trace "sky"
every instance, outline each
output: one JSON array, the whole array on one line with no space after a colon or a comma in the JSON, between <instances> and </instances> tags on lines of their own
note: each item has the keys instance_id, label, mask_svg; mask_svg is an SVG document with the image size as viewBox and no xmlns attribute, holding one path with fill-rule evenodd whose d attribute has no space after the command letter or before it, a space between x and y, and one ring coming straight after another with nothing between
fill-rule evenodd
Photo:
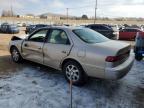
<instances>
[{"instance_id":1,"label":"sky","mask_svg":"<svg viewBox=\"0 0 144 108\"><path fill-rule=\"evenodd\" d=\"M95 2L96 0L0 0L0 15L3 9L10 9L11 5L12 5L14 13L22 15L27 14L32 14L39 15L45 13L49 13L47 12L54 13L62 14L66 15L66 8L69 8L68 13L72 16L81 16L84 14L88 15L90 17L94 16L95 10ZM144 17L144 0L97 0L97 12L97 16L102 17L108 17L112 18L121 17Z\"/></svg>"}]
</instances>

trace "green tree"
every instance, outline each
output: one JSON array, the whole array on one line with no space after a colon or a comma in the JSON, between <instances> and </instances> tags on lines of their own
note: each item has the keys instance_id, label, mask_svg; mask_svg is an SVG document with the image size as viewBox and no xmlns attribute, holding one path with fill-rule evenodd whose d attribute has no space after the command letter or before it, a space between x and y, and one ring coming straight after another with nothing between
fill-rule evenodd
<instances>
[{"instance_id":1,"label":"green tree","mask_svg":"<svg viewBox=\"0 0 144 108\"><path fill-rule=\"evenodd\" d=\"M88 19L88 16L86 15L82 15L82 19Z\"/></svg>"}]
</instances>

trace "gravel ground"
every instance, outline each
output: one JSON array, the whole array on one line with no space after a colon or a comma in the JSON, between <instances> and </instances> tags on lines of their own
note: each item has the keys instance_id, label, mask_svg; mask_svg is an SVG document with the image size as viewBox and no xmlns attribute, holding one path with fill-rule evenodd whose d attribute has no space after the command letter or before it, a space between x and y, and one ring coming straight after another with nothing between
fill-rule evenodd
<instances>
[{"instance_id":1,"label":"gravel ground","mask_svg":"<svg viewBox=\"0 0 144 108\"><path fill-rule=\"evenodd\" d=\"M11 61L9 53L5 51L0 51L0 108L69 108L70 98L69 89L69 85L64 78L62 73L53 69L30 62L26 61L21 64L16 64ZM118 81L112 81L96 79L91 78L85 86L81 87L77 87L73 86L73 108L144 108L144 61L139 62L135 61L132 70L122 79Z\"/></svg>"}]
</instances>

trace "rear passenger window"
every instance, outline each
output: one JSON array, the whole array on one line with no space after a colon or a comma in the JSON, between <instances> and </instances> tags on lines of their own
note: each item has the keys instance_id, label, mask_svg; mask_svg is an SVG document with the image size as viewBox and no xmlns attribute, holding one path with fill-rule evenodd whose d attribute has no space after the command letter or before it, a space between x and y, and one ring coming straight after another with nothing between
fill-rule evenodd
<instances>
[{"instance_id":1,"label":"rear passenger window","mask_svg":"<svg viewBox=\"0 0 144 108\"><path fill-rule=\"evenodd\" d=\"M56 30L52 30L49 37L48 41L49 43L58 44L70 44L70 42L67 35L63 30L55 29Z\"/></svg>"},{"instance_id":2,"label":"rear passenger window","mask_svg":"<svg viewBox=\"0 0 144 108\"><path fill-rule=\"evenodd\" d=\"M130 29L126 29L123 31L127 32L131 32L131 30Z\"/></svg>"},{"instance_id":3,"label":"rear passenger window","mask_svg":"<svg viewBox=\"0 0 144 108\"><path fill-rule=\"evenodd\" d=\"M90 28L95 30L100 28L97 26L90 26L92 27Z\"/></svg>"},{"instance_id":4,"label":"rear passenger window","mask_svg":"<svg viewBox=\"0 0 144 108\"><path fill-rule=\"evenodd\" d=\"M133 32L138 32L138 30L134 29L130 30Z\"/></svg>"},{"instance_id":5,"label":"rear passenger window","mask_svg":"<svg viewBox=\"0 0 144 108\"><path fill-rule=\"evenodd\" d=\"M107 30L108 28L104 26L100 25L95 25L90 27L92 28L90 29L99 30Z\"/></svg>"},{"instance_id":6,"label":"rear passenger window","mask_svg":"<svg viewBox=\"0 0 144 108\"><path fill-rule=\"evenodd\" d=\"M100 26L99 29L105 30L109 29L108 28L104 26Z\"/></svg>"},{"instance_id":7,"label":"rear passenger window","mask_svg":"<svg viewBox=\"0 0 144 108\"><path fill-rule=\"evenodd\" d=\"M135 29L127 29L127 32L137 32L137 30Z\"/></svg>"}]
</instances>

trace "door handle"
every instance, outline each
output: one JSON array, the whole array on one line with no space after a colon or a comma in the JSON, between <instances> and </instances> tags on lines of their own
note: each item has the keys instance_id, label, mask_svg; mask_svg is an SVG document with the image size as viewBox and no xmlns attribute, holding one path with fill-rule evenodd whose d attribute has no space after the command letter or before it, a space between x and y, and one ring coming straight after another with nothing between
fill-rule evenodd
<instances>
[{"instance_id":1,"label":"door handle","mask_svg":"<svg viewBox=\"0 0 144 108\"><path fill-rule=\"evenodd\" d=\"M23 45L26 47L28 47L28 44L26 43Z\"/></svg>"}]
</instances>

